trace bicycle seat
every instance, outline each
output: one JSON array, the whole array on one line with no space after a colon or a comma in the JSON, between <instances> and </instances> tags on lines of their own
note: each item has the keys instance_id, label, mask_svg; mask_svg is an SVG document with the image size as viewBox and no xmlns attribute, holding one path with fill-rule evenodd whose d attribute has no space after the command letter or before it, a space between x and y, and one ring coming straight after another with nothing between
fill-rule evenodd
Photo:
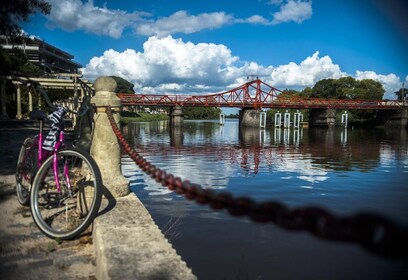
<instances>
[{"instance_id":1,"label":"bicycle seat","mask_svg":"<svg viewBox=\"0 0 408 280\"><path fill-rule=\"evenodd\" d=\"M29 118L33 120L41 120L43 121L47 119L47 117L46 113L40 110L36 109L30 112L29 113Z\"/></svg>"}]
</instances>

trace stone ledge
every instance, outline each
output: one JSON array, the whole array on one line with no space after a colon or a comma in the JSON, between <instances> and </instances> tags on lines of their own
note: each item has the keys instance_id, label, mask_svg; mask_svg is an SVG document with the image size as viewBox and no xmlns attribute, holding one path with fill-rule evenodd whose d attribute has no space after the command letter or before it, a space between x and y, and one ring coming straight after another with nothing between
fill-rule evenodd
<instances>
[{"instance_id":1,"label":"stone ledge","mask_svg":"<svg viewBox=\"0 0 408 280\"><path fill-rule=\"evenodd\" d=\"M184 279L196 279L191 270L176 252L157 226L144 206L136 196L132 193L127 196L115 199L116 204L111 210L97 217L94 222L93 237L96 256L97 279Z\"/></svg>"}]
</instances>

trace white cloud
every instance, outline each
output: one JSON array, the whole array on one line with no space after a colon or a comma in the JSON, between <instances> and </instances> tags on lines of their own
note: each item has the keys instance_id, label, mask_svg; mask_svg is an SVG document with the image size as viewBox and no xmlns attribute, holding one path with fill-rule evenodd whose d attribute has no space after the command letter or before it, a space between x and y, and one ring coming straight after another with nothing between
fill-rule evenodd
<instances>
[{"instance_id":1,"label":"white cloud","mask_svg":"<svg viewBox=\"0 0 408 280\"><path fill-rule=\"evenodd\" d=\"M200 31L204 29L213 29L218 28L224 25L232 23L233 17L222 12L207 13L203 13L198 15L190 15L185 11L178 11L170 16L161 18L155 21L153 20L147 21L141 24L136 27L136 32L141 35L153 36L151 35L166 36L171 34L180 33L186 33L184 34L194 33Z\"/></svg>"},{"instance_id":2,"label":"white cloud","mask_svg":"<svg viewBox=\"0 0 408 280\"><path fill-rule=\"evenodd\" d=\"M157 36L164 37L171 34L180 33L188 34L198 32L207 29L215 29L226 25L239 24L258 24L267 25L278 24L291 21L300 23L312 16L312 9L311 2L294 1L290 0L284 3L281 1L275 1L274 5L280 5L280 11L274 14L274 19L271 21L259 15L252 15L244 19L237 18L223 11L208 13L203 13L196 15L192 15L183 10L178 11L167 17L154 18L150 13L139 11L130 12L117 9L108 9L107 6L99 7L95 5L93 0L89 0L84 3L80 0L48 0L52 6L51 14L47 16L48 21L47 24L49 28L60 28L66 31L70 31L81 30L90 33L107 36L115 38L120 38L126 29L134 30L136 34L146 36Z\"/></svg>"},{"instance_id":3,"label":"white cloud","mask_svg":"<svg viewBox=\"0 0 408 280\"><path fill-rule=\"evenodd\" d=\"M286 65L281 65L273 69L273 70L270 76L270 83L282 87L300 87L313 86L318 81L325 78L339 78L346 75L345 73L341 72L339 65L333 63L332 59L329 56L319 57L319 52L315 52L312 56L308 57L299 64L291 62Z\"/></svg>"},{"instance_id":4,"label":"white cloud","mask_svg":"<svg viewBox=\"0 0 408 280\"><path fill-rule=\"evenodd\" d=\"M129 49L120 53L111 49L104 52L103 56L92 58L84 70L85 74L89 77L93 78L100 75L118 75L134 82L141 89L151 87L158 89L167 89L165 85L173 83L182 84L186 83L190 85L189 89L193 90L194 85L200 85L196 87L202 91L203 85L210 85L214 87L228 83L230 78L228 74L229 70L239 58L232 55L230 49L223 45L209 44L206 43L194 44L190 42L184 42L180 39L174 39L171 35L164 38L150 37L143 45L143 52L139 52Z\"/></svg>"},{"instance_id":5,"label":"white cloud","mask_svg":"<svg viewBox=\"0 0 408 280\"><path fill-rule=\"evenodd\" d=\"M402 84L399 77L398 77L394 74L390 74L386 75L378 74L372 71L356 71L355 77L357 80L368 79L372 79L377 81L381 83L383 86L386 92L384 95L385 100L386 99L396 99L396 97L395 92L399 90L401 88Z\"/></svg>"},{"instance_id":6,"label":"white cloud","mask_svg":"<svg viewBox=\"0 0 408 280\"><path fill-rule=\"evenodd\" d=\"M231 51L227 46L220 44L203 43L195 44L168 36L163 38L152 36L144 43L142 53L129 48L121 53L111 49L104 52L102 56L92 58L83 70L86 77L92 79L102 75L115 75L120 76L134 83L137 92L150 93L180 93L193 94L216 93L245 83L248 75L257 75L268 84L279 89L289 88L302 89L308 86L313 87L315 83L322 79L329 78L336 79L350 74L343 72L338 64L335 64L328 55L320 57L318 51L299 63L291 62L285 65L271 66L263 66L253 62L246 62L233 55ZM394 92L401 87L401 79L394 74L383 75L370 71L356 71L354 78L359 79L373 79L379 81L384 87L386 91L385 98L395 99ZM408 85L408 76L404 78Z\"/></svg>"},{"instance_id":7,"label":"white cloud","mask_svg":"<svg viewBox=\"0 0 408 280\"><path fill-rule=\"evenodd\" d=\"M305 1L307 2L296 0L290 0L284 4L280 6L280 11L273 14L273 18L272 24L277 24L294 21L292 22L300 23L312 17L313 12L312 9L312 1ZM273 1L275 5L278 1Z\"/></svg>"},{"instance_id":8,"label":"white cloud","mask_svg":"<svg viewBox=\"0 0 408 280\"><path fill-rule=\"evenodd\" d=\"M111 10L105 7L100 7L94 6L93 0L90 0L85 3L79 0L51 0L47 1L52 5L51 13L47 17L49 21L47 25L52 28L58 27L66 31L84 30L84 31L100 35L106 35L115 38L119 38L125 29L141 21L143 16L147 16L147 13L139 12L128 13L128 12L120 10Z\"/></svg>"}]
</instances>

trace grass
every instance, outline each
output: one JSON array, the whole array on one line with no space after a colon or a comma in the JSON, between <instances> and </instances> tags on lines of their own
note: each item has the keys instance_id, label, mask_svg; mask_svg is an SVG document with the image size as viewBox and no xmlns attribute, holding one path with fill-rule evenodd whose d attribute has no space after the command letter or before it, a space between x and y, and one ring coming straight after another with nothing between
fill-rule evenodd
<instances>
[{"instance_id":1,"label":"grass","mask_svg":"<svg viewBox=\"0 0 408 280\"><path fill-rule=\"evenodd\" d=\"M168 115L164 114L152 114L141 112L136 113L130 112L122 112L121 115L121 120L120 120L122 124L125 124L133 122L141 122L139 121L147 122L161 120L169 120Z\"/></svg>"}]
</instances>

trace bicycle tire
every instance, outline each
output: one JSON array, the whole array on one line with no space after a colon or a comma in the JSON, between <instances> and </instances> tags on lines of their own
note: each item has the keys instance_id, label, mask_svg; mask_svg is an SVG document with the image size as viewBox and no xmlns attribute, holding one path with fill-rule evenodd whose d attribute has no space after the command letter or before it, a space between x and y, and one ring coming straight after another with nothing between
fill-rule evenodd
<instances>
[{"instance_id":1,"label":"bicycle tire","mask_svg":"<svg viewBox=\"0 0 408 280\"><path fill-rule=\"evenodd\" d=\"M24 206L28 206L30 201L30 191L31 185L33 181L34 176L37 170L38 156L38 145L36 142L36 140L31 137L27 137L24 141L20 150L16 170L16 192L19 203Z\"/></svg>"},{"instance_id":2,"label":"bicycle tire","mask_svg":"<svg viewBox=\"0 0 408 280\"><path fill-rule=\"evenodd\" d=\"M53 156L48 157L38 171L33 182L30 195L31 211L35 223L42 232L49 237L57 239L66 240L75 239L89 227L98 213L102 198L103 188L101 175L98 167L93 158L81 151L75 148L61 149L57 154L58 170L58 179L61 185L61 191L58 193L53 172ZM68 168L69 172L68 179L64 178L64 171ZM69 190L68 181L71 185L71 191Z\"/></svg>"}]
</instances>

